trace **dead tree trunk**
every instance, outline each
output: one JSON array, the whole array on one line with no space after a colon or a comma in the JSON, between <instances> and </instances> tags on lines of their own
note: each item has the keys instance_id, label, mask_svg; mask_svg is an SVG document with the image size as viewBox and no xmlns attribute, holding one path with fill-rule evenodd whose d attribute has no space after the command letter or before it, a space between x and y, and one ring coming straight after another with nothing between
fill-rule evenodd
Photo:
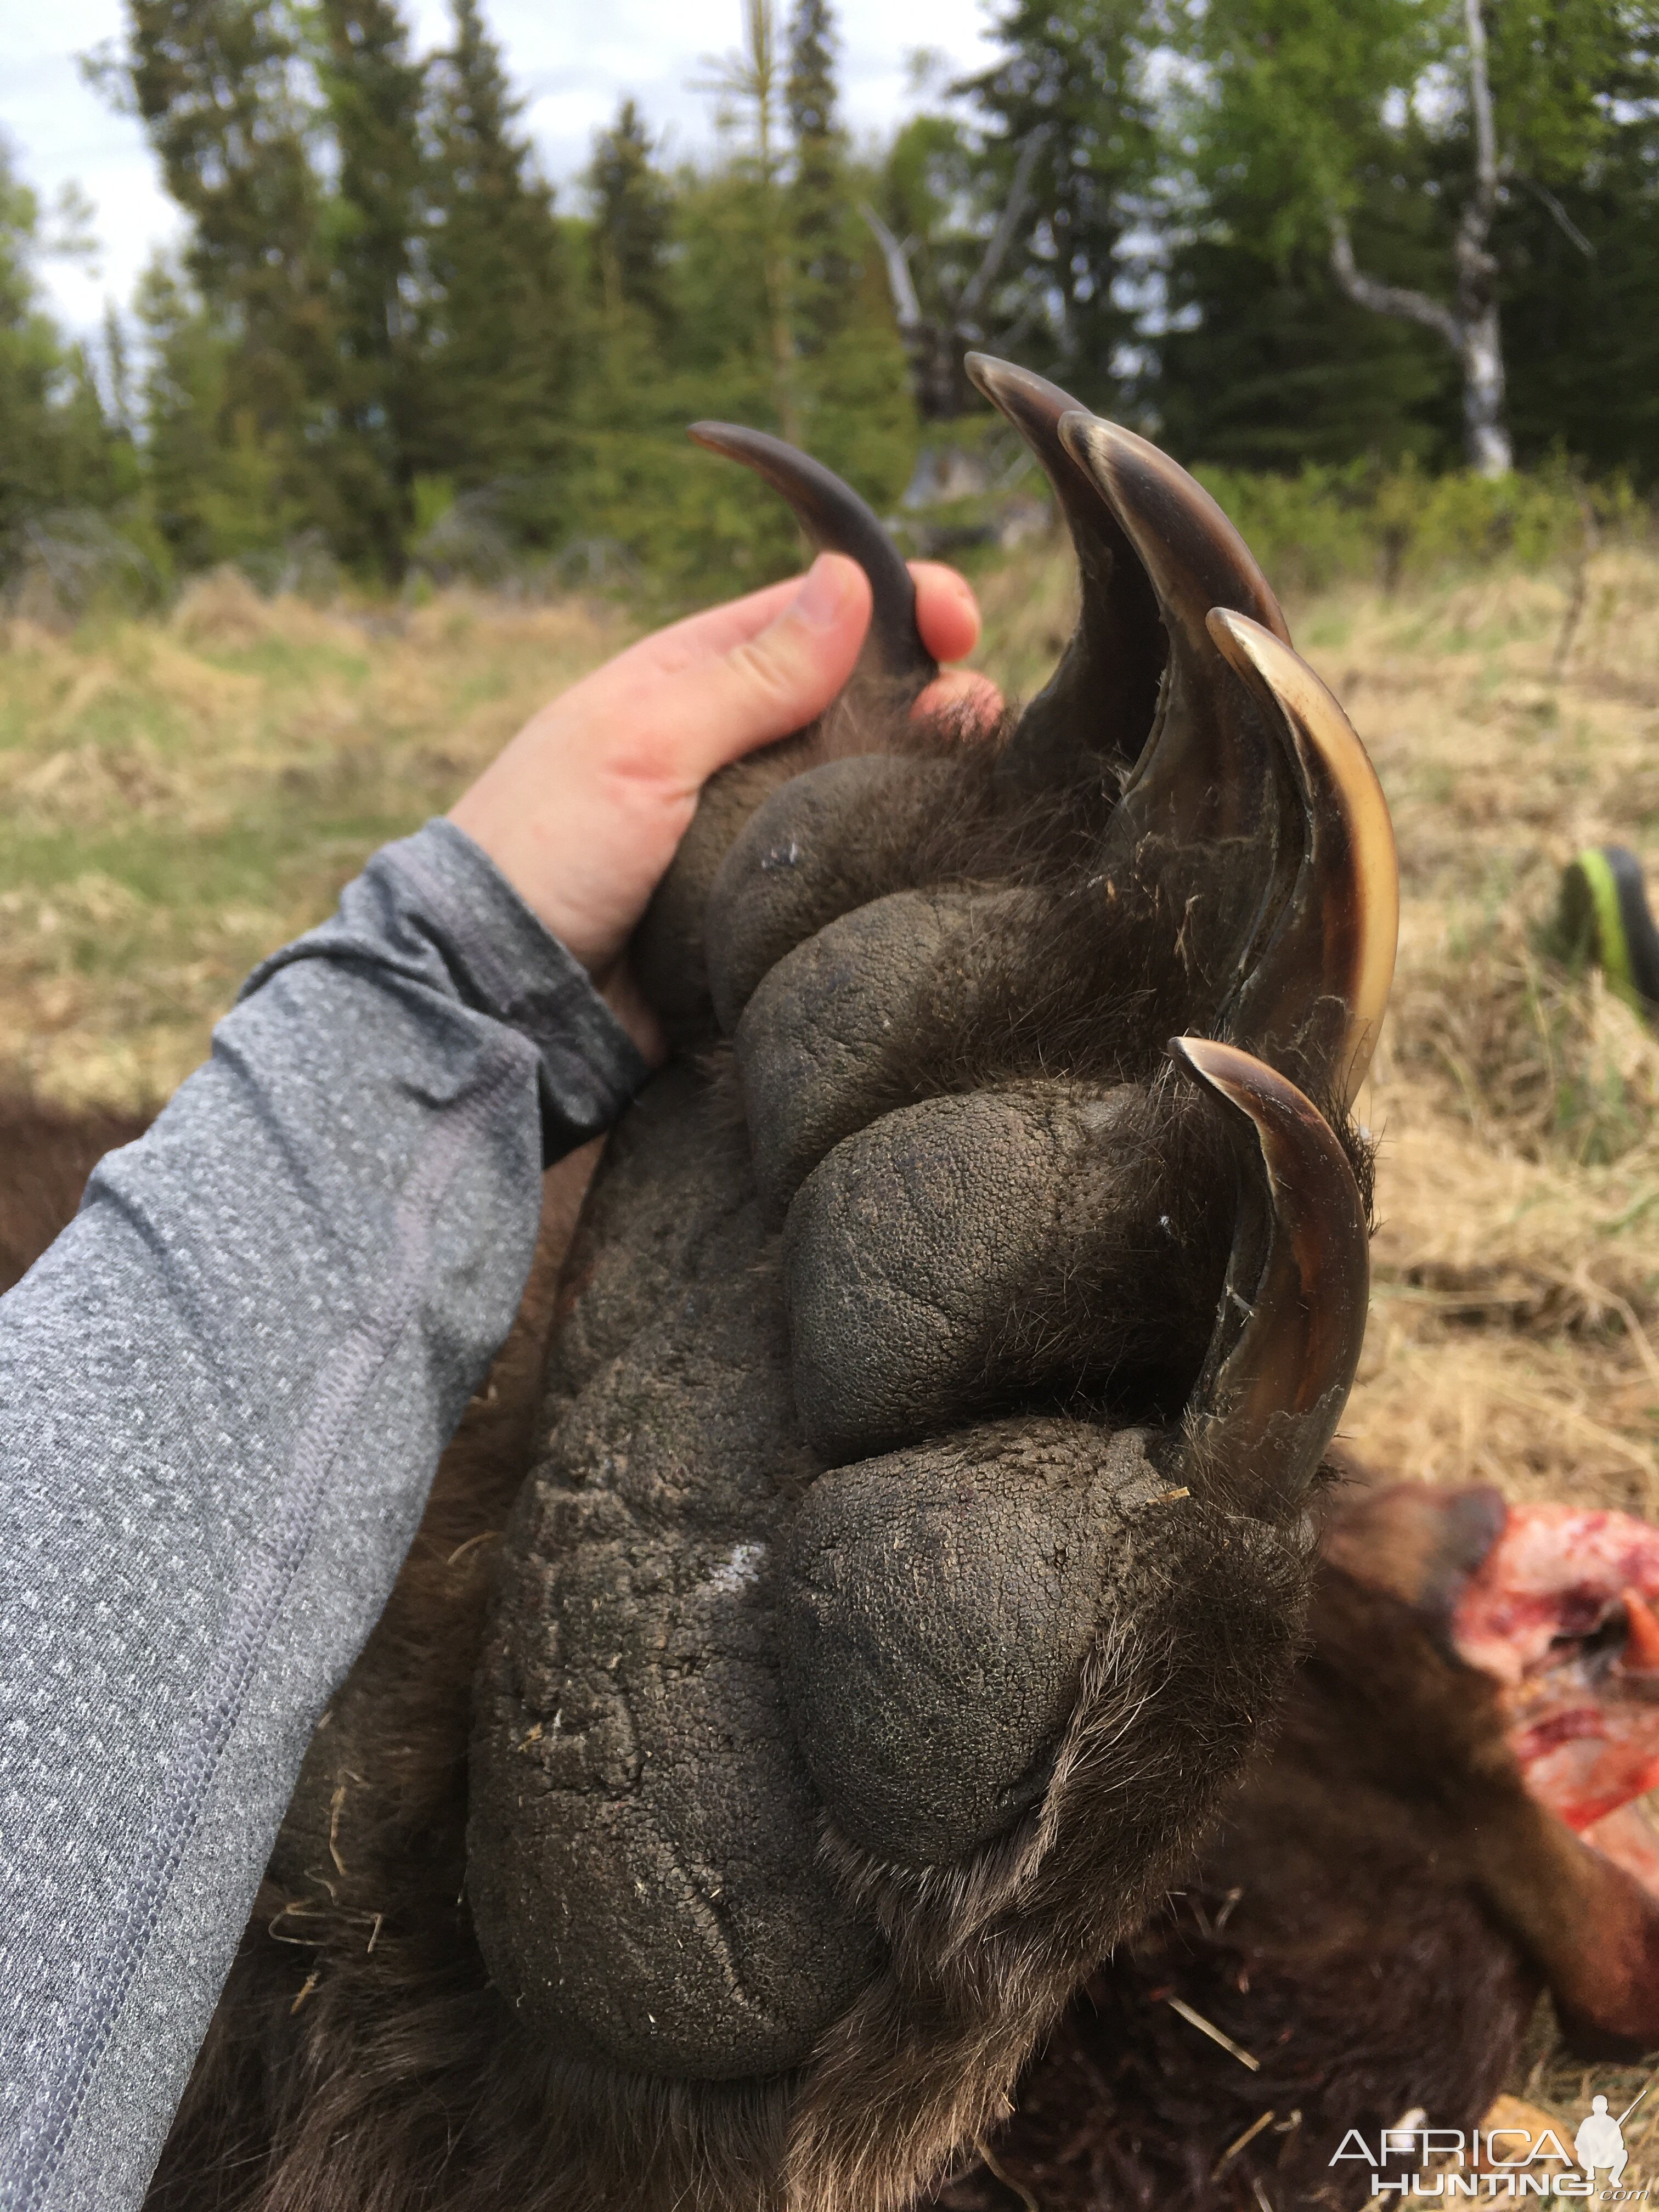
<instances>
[{"instance_id":1,"label":"dead tree trunk","mask_svg":"<svg viewBox=\"0 0 1659 2212\"><path fill-rule=\"evenodd\" d=\"M968 410L970 390L961 365L964 350L987 340L980 318L1030 203L1031 173L1051 130L1043 125L1030 133L1021 148L1006 203L975 273L955 297L944 297L941 313L930 315L922 308L909 259L919 240L897 239L873 207L865 204L860 211L882 251L899 333L909 356L912 384L919 411L924 422L953 421Z\"/></svg>"},{"instance_id":2,"label":"dead tree trunk","mask_svg":"<svg viewBox=\"0 0 1659 2212\"><path fill-rule=\"evenodd\" d=\"M1470 465L1486 477L1501 477L1512 468L1512 449L1505 419L1505 380L1497 294L1498 261L1489 248L1504 173L1497 149L1481 0L1463 0L1468 47L1468 82L1475 156L1475 177L1458 222L1455 242L1455 301L1451 306L1413 289L1384 284L1358 269L1346 221L1334 210L1329 216L1332 270L1346 296L1372 312L1412 320L1437 332L1457 355L1462 372L1466 450Z\"/></svg>"}]
</instances>

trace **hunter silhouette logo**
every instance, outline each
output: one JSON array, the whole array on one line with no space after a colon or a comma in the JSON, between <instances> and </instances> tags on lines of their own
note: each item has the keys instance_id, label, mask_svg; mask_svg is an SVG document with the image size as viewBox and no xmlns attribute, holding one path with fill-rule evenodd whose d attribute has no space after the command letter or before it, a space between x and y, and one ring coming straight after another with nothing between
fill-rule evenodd
<instances>
[{"instance_id":1,"label":"hunter silhouette logo","mask_svg":"<svg viewBox=\"0 0 1659 2212\"><path fill-rule=\"evenodd\" d=\"M1607 2112L1608 2099L1602 2094L1593 2097L1591 2112L1581 2124L1574 2139L1574 2152L1578 2166L1594 2179L1601 2168L1608 2167L1608 2188L1618 2191L1629 2156L1623 2140L1622 2126L1648 2093L1645 2087L1616 2120Z\"/></svg>"},{"instance_id":2,"label":"hunter silhouette logo","mask_svg":"<svg viewBox=\"0 0 1659 2212\"><path fill-rule=\"evenodd\" d=\"M1580 2166L1593 2176L1601 2166L1610 2168L1608 2178L1611 2186L1620 2185L1628 2158L1622 2139L1622 2122L1628 2113L1615 2120L1608 2114L1607 2096L1599 2094L1593 2098L1591 2114L1583 2122L1574 2139L1574 2154Z\"/></svg>"},{"instance_id":3,"label":"hunter silhouette logo","mask_svg":"<svg viewBox=\"0 0 1659 2212\"><path fill-rule=\"evenodd\" d=\"M1400 2198L1567 2197L1609 2203L1638 2203L1650 2198L1650 2187L1626 2190L1620 2185L1629 2159L1621 2129L1649 2092L1646 2087L1616 2118L1608 2112L1608 2098L1598 2094L1573 2138L1571 2154L1556 2129L1496 2125L1465 2131L1429 2127L1421 2109L1413 2110L1396 2127L1382 2130L1372 2146L1358 2129L1349 2129L1329 2164L1359 2160L1370 2165L1372 2196L1386 2203L1391 2193Z\"/></svg>"}]
</instances>

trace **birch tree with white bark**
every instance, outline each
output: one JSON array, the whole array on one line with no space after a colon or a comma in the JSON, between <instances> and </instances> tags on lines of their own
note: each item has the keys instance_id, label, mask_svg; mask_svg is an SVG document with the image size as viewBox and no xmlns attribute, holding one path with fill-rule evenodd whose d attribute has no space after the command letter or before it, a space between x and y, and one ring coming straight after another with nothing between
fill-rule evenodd
<instances>
[{"instance_id":1,"label":"birch tree with white bark","mask_svg":"<svg viewBox=\"0 0 1659 2212\"><path fill-rule=\"evenodd\" d=\"M1184 19L1184 46L1196 65L1181 121L1201 198L1206 179L1248 173L1273 247L1322 251L1340 289L1361 308L1429 329L1455 356L1462 382L1465 456L1471 469L1493 477L1512 468L1502 325L1504 211L1516 192L1527 192L1587 252L1555 192L1589 173L1619 115L1609 89L1631 58L1650 57L1659 37L1659 13L1650 0L1194 0Z\"/></svg>"},{"instance_id":2,"label":"birch tree with white bark","mask_svg":"<svg viewBox=\"0 0 1659 2212\"><path fill-rule=\"evenodd\" d=\"M1462 0L1465 30L1463 82L1473 155L1472 168L1453 239L1454 296L1449 302L1416 289L1381 282L1357 264L1347 218L1334 202L1328 210L1332 271L1348 297L1367 310L1416 322L1443 338L1458 359L1462 375L1466 450L1471 466L1484 477L1503 476L1514 464L1505 413L1505 378L1498 291L1499 264L1491 244L1507 165L1498 151L1483 0Z\"/></svg>"}]
</instances>

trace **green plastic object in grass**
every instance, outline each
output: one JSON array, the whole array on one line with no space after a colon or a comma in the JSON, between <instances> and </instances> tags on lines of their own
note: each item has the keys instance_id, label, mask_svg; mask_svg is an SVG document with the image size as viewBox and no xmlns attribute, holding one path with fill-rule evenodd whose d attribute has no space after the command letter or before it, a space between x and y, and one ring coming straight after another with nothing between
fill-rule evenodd
<instances>
[{"instance_id":1,"label":"green plastic object in grass","mask_svg":"<svg viewBox=\"0 0 1659 2212\"><path fill-rule=\"evenodd\" d=\"M1584 848L1565 870L1554 933L1558 951L1572 965L1598 962L1613 989L1650 1018L1659 1017L1659 932L1650 912L1641 862L1628 848L1610 845Z\"/></svg>"}]
</instances>

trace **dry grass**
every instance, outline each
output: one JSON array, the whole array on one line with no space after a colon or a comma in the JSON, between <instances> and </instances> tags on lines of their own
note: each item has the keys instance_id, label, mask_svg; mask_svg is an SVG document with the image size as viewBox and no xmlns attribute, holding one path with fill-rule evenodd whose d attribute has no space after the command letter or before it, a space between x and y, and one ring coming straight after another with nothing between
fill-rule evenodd
<instances>
[{"instance_id":1,"label":"dry grass","mask_svg":"<svg viewBox=\"0 0 1659 2212\"><path fill-rule=\"evenodd\" d=\"M197 583L167 623L111 623L66 637L19 622L0 631L0 1077L66 1099L143 1107L161 1102L205 1052L210 1027L257 958L322 915L369 852L443 808L536 703L614 649L625 634L616 614L577 604L521 611L453 593L413 614L320 612L296 600L264 604L233 573Z\"/></svg>"},{"instance_id":2,"label":"dry grass","mask_svg":"<svg viewBox=\"0 0 1659 2212\"><path fill-rule=\"evenodd\" d=\"M1562 663L1568 580L1499 574L1395 605L1360 594L1302 610L1297 631L1370 743L1394 811L1401 856L1405 915L1397 993L1364 1111L1382 1137L1374 1327L1347 1427L1360 1452L1403 1476L1495 1481L1514 1497L1547 1495L1659 1511L1659 1047L1639 1019L1598 982L1565 976L1539 950L1564 864L1587 842L1614 839L1650 857L1659 804L1659 560L1623 550L1591 563L1585 619Z\"/></svg>"}]
</instances>

